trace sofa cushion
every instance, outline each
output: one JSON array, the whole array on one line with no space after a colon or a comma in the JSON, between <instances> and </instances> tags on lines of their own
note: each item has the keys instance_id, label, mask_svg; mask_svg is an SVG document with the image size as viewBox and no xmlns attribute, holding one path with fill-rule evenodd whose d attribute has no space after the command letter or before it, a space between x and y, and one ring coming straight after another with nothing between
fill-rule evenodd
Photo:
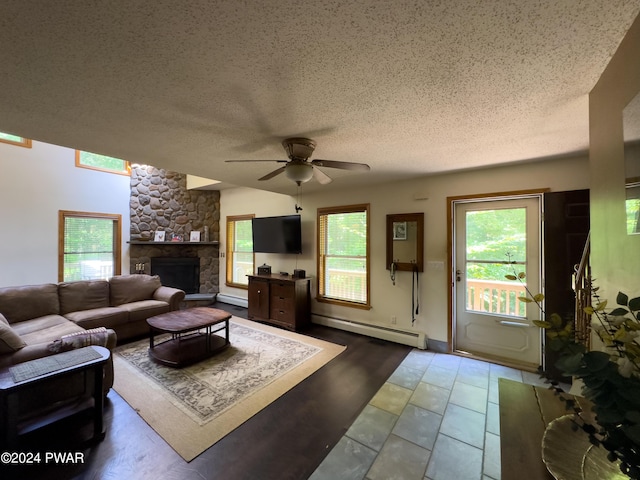
<instances>
[{"instance_id":1,"label":"sofa cushion","mask_svg":"<svg viewBox=\"0 0 640 480\"><path fill-rule=\"evenodd\" d=\"M153 316L169 312L171 310L169 304L163 301L153 300L145 300L121 305L119 308L127 311L129 315L129 322L141 322Z\"/></svg>"},{"instance_id":2,"label":"sofa cushion","mask_svg":"<svg viewBox=\"0 0 640 480\"><path fill-rule=\"evenodd\" d=\"M70 312L100 308L109 307L109 283L105 280L93 280L89 281L62 282L58 286L58 291L60 306L60 314L64 315Z\"/></svg>"},{"instance_id":3,"label":"sofa cushion","mask_svg":"<svg viewBox=\"0 0 640 480\"><path fill-rule=\"evenodd\" d=\"M120 325L128 322L128 312L118 307L103 307L105 308L100 308L70 312L65 315L66 318L84 329L90 329L108 325L109 328L115 328Z\"/></svg>"},{"instance_id":4,"label":"sofa cushion","mask_svg":"<svg viewBox=\"0 0 640 480\"><path fill-rule=\"evenodd\" d=\"M22 338L13 330L4 316L0 314L0 354L14 352L26 346L26 344Z\"/></svg>"},{"instance_id":5,"label":"sofa cushion","mask_svg":"<svg viewBox=\"0 0 640 480\"><path fill-rule=\"evenodd\" d=\"M0 311L11 324L48 315L55 315L59 314L58 288L56 284L44 284L40 285L11 287L0 288Z\"/></svg>"},{"instance_id":6,"label":"sofa cushion","mask_svg":"<svg viewBox=\"0 0 640 480\"><path fill-rule=\"evenodd\" d=\"M13 329L18 333L28 346L43 343L48 343L64 335L84 330L74 323L59 315L50 315L42 317L12 324Z\"/></svg>"},{"instance_id":7,"label":"sofa cushion","mask_svg":"<svg viewBox=\"0 0 640 480\"><path fill-rule=\"evenodd\" d=\"M151 299L155 290L162 286L159 276L152 276L140 274L134 274L132 275L125 275L113 277L109 280L110 286L110 301L112 306L117 306L128 303Z\"/></svg>"}]
</instances>

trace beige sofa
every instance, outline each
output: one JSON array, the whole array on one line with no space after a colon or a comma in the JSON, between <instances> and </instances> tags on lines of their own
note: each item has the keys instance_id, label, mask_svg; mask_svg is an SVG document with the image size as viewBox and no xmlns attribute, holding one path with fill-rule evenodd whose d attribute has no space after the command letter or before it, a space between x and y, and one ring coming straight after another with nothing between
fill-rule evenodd
<instances>
[{"instance_id":1,"label":"beige sofa","mask_svg":"<svg viewBox=\"0 0 640 480\"><path fill-rule=\"evenodd\" d=\"M179 309L185 295L184 291L162 285L158 276L136 275L113 276L109 281L101 280L69 282L0 288L0 367L5 367L56 353L61 348L60 339L66 340L62 349L73 348L78 343L76 334L98 327L107 327L106 335L88 335L84 343L94 343L93 338L100 338L109 349L114 349L116 342L148 334L149 328L146 319L152 316ZM109 362L105 371L105 392L113 385L113 364Z\"/></svg>"}]
</instances>

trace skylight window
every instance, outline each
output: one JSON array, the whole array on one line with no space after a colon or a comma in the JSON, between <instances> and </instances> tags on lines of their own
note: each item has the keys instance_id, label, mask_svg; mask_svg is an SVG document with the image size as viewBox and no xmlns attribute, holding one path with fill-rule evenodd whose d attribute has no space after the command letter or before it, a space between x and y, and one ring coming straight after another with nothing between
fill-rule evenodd
<instances>
[{"instance_id":1,"label":"skylight window","mask_svg":"<svg viewBox=\"0 0 640 480\"><path fill-rule=\"evenodd\" d=\"M85 168L112 173L126 175L130 175L130 166L129 162L121 159L104 155L78 150L76 150L76 167Z\"/></svg>"},{"instance_id":2,"label":"skylight window","mask_svg":"<svg viewBox=\"0 0 640 480\"><path fill-rule=\"evenodd\" d=\"M32 144L31 139L27 139L19 136L6 133L0 132L0 142L23 147L27 148L31 148Z\"/></svg>"}]
</instances>

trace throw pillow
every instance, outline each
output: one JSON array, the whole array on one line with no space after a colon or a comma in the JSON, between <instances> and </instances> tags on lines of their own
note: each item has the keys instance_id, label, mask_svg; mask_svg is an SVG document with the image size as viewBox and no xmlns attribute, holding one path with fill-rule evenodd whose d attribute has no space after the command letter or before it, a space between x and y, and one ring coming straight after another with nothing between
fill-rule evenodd
<instances>
[{"instance_id":1,"label":"throw pillow","mask_svg":"<svg viewBox=\"0 0 640 480\"><path fill-rule=\"evenodd\" d=\"M14 352L26 346L26 344L12 328L4 316L0 313L0 354Z\"/></svg>"},{"instance_id":2,"label":"throw pillow","mask_svg":"<svg viewBox=\"0 0 640 480\"><path fill-rule=\"evenodd\" d=\"M91 329L62 336L60 339L55 340L47 346L49 351L57 353L93 345L106 347L108 339L107 329L104 327L100 327Z\"/></svg>"}]
</instances>

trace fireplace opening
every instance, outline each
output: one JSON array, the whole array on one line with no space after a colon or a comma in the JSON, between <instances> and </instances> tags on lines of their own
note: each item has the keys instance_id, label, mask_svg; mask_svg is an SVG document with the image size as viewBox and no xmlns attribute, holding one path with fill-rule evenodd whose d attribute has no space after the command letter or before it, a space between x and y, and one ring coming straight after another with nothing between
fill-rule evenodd
<instances>
[{"instance_id":1,"label":"fireplace opening","mask_svg":"<svg viewBox=\"0 0 640 480\"><path fill-rule=\"evenodd\" d=\"M163 285L181 289L187 294L195 294L199 293L200 285L200 261L199 257L151 257L151 274L159 276Z\"/></svg>"}]
</instances>

